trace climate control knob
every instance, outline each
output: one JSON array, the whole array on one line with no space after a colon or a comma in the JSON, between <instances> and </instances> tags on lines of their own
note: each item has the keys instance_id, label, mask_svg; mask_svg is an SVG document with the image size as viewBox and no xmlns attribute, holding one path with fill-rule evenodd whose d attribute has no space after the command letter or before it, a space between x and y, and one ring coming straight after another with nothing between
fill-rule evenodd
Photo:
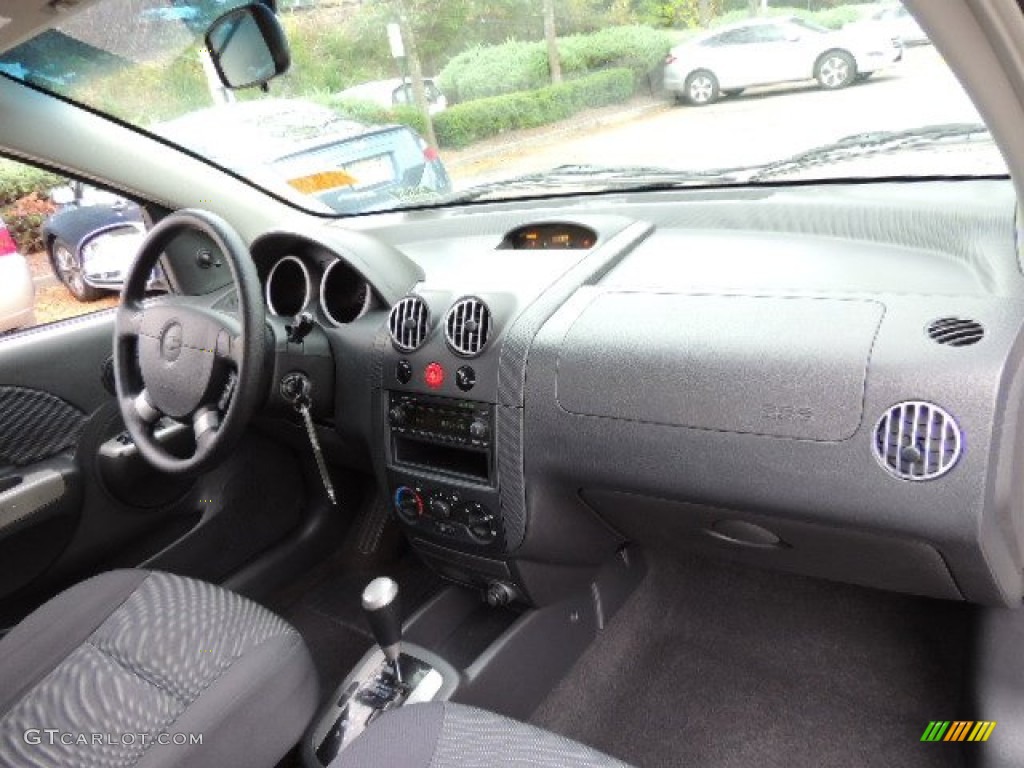
<instances>
[{"instance_id":1,"label":"climate control knob","mask_svg":"<svg viewBox=\"0 0 1024 768\"><path fill-rule=\"evenodd\" d=\"M393 504L396 512L400 518L409 523L413 523L423 516L424 510L424 504L421 495L415 490L406 486L401 486L395 492L393 499Z\"/></svg>"},{"instance_id":2,"label":"climate control knob","mask_svg":"<svg viewBox=\"0 0 1024 768\"><path fill-rule=\"evenodd\" d=\"M429 508L430 514L434 517L442 519L449 519L452 515L451 503L446 499L435 495L429 502Z\"/></svg>"}]
</instances>

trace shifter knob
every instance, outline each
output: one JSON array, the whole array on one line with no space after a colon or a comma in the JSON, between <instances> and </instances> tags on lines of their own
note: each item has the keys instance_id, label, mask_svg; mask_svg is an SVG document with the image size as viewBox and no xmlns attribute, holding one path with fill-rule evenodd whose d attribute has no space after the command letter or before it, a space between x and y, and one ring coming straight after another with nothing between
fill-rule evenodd
<instances>
[{"instance_id":1,"label":"shifter knob","mask_svg":"<svg viewBox=\"0 0 1024 768\"><path fill-rule=\"evenodd\" d=\"M374 636L384 653L385 657L397 668L400 651L402 632L398 585L393 579L386 577L378 577L371 581L364 590L362 597L362 604Z\"/></svg>"}]
</instances>

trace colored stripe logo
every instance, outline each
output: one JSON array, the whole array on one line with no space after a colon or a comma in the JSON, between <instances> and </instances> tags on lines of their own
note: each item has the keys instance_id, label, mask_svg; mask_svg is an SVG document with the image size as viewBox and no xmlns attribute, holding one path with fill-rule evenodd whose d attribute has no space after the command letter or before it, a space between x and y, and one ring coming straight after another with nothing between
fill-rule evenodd
<instances>
[{"instance_id":1,"label":"colored stripe logo","mask_svg":"<svg viewBox=\"0 0 1024 768\"><path fill-rule=\"evenodd\" d=\"M930 721L921 738L921 742L936 742L940 741L955 742L983 742L989 739L997 723L993 721Z\"/></svg>"}]
</instances>

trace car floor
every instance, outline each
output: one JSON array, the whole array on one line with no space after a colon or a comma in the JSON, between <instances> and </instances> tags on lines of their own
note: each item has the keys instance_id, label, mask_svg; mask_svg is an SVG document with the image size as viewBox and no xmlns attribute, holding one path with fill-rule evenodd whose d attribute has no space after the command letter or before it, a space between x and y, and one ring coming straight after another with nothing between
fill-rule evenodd
<instances>
[{"instance_id":1,"label":"car floor","mask_svg":"<svg viewBox=\"0 0 1024 768\"><path fill-rule=\"evenodd\" d=\"M970 718L960 705L974 609L964 604L918 598L696 559L679 560L653 554L645 581L531 718L535 724L590 745L641 768L661 766L700 766L704 768L793 768L825 766L963 766L960 745L919 741L930 720Z\"/></svg>"}]
</instances>

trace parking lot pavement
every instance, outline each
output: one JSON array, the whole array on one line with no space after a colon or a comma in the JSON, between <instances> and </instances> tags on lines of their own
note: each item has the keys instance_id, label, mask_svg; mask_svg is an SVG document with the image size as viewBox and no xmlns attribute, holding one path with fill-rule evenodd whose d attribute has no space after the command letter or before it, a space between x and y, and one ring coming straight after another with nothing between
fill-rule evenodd
<instances>
[{"instance_id":1,"label":"parking lot pavement","mask_svg":"<svg viewBox=\"0 0 1024 768\"><path fill-rule=\"evenodd\" d=\"M724 99L707 107L676 106L638 112L637 118L601 126L529 136L497 146L493 152L462 168L456 179L457 189L568 164L660 166L693 170L764 163L864 131L897 130L941 123L979 121L975 108L932 45L907 49L904 60L860 83L838 91L823 91L813 82L751 89L738 97Z\"/></svg>"}]
</instances>

